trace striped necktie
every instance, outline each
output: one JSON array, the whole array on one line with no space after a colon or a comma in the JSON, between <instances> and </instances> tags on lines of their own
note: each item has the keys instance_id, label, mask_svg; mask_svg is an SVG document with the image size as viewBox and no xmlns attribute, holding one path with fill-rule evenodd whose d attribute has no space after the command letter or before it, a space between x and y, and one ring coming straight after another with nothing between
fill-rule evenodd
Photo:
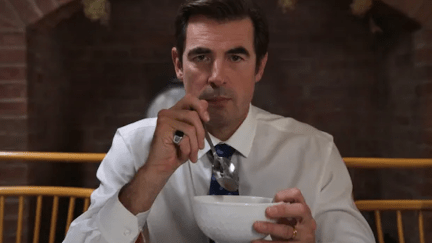
<instances>
[{"instance_id":1,"label":"striped necktie","mask_svg":"<svg viewBox=\"0 0 432 243\"><path fill-rule=\"evenodd\" d=\"M209 195L239 195L238 191L232 192L226 190L222 187L220 185L217 181L214 175L215 174L212 174L209 191ZM235 149L230 146L226 144L219 144L215 146L216 152L220 157L225 157L229 159L230 159L235 151Z\"/></svg>"},{"instance_id":2,"label":"striped necktie","mask_svg":"<svg viewBox=\"0 0 432 243\"><path fill-rule=\"evenodd\" d=\"M239 194L238 190L234 192L231 192L226 190L222 187L220 185L217 181L213 173L212 174L209 191L209 195L239 195ZM220 157L225 157L231 159L232 156L235 151L235 149L230 146L226 144L219 144L215 146L216 152ZM209 243L214 243L213 239L209 239ZM211 152L212 151L208 152L211 153Z\"/></svg>"}]
</instances>

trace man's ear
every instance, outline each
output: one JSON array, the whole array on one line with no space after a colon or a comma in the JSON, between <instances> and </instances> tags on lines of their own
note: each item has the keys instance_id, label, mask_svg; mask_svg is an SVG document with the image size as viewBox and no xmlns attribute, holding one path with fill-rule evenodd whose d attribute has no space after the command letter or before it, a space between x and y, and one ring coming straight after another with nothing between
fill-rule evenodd
<instances>
[{"instance_id":1,"label":"man's ear","mask_svg":"<svg viewBox=\"0 0 432 243\"><path fill-rule=\"evenodd\" d=\"M177 78L181 81L183 81L183 73L182 62L180 61L180 57L178 52L175 46L174 48L173 46L172 51L172 59L174 66Z\"/></svg>"},{"instance_id":2,"label":"man's ear","mask_svg":"<svg viewBox=\"0 0 432 243\"><path fill-rule=\"evenodd\" d=\"M258 71L256 73L255 78L255 82L259 82L261 79L263 75L266 65L268 58L268 52L267 52L260 62L260 65Z\"/></svg>"}]
</instances>

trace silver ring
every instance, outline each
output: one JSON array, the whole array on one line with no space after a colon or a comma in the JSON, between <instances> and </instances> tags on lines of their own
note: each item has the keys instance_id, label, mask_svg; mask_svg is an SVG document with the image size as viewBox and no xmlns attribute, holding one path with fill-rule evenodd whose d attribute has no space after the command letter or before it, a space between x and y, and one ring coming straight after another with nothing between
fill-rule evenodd
<instances>
[{"instance_id":1,"label":"silver ring","mask_svg":"<svg viewBox=\"0 0 432 243\"><path fill-rule=\"evenodd\" d=\"M184 133L182 131L178 130L176 130L174 134L173 141L173 143L179 145L179 144L183 138L184 137Z\"/></svg>"}]
</instances>

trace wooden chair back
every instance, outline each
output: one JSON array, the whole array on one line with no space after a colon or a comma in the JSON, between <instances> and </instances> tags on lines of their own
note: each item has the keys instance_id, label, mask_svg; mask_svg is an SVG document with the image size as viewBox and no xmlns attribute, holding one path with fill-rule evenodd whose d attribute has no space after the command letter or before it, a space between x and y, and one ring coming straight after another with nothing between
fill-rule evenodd
<instances>
[{"instance_id":1,"label":"wooden chair back","mask_svg":"<svg viewBox=\"0 0 432 243\"><path fill-rule=\"evenodd\" d=\"M399 242L404 243L404 237L402 217L402 212L407 210L416 211L418 214L418 223L420 239L420 243L425 243L424 234L423 211L432 211L432 200L357 200L356 204L360 211L367 212L374 212L377 230L378 243L384 243L381 221L381 211L395 211L397 216L397 222ZM0 161L5 160L22 160L34 162L39 161L72 162L77 162L98 163L104 158L105 154L101 153L96 154L80 153L55 153L33 152L0 152ZM375 169L398 168L432 168L432 159L415 159L393 158L343 158L348 168L364 168ZM82 196L86 198L90 197L92 189L84 189L78 194L62 194L71 197L71 203L73 198ZM56 218L56 214L53 207L53 212L51 218L51 222L55 222ZM70 214L68 214L67 230L72 219ZM53 229L50 233L50 242L54 237ZM77 192L80 191L76 188L68 192ZM56 200L54 194L48 194L54 197L54 204ZM83 210L85 211L88 206L88 200L86 205ZM48 188L44 191L53 191ZM23 199L20 196L20 204ZM35 225L35 237L37 230ZM1 243L1 233L0 229L0 242ZM52 223L50 227L55 227ZM0 228L1 230L1 220L0 221ZM34 239L34 243L38 240ZM0 220L2 215L0 213Z\"/></svg>"},{"instance_id":2,"label":"wooden chair back","mask_svg":"<svg viewBox=\"0 0 432 243\"><path fill-rule=\"evenodd\" d=\"M384 243L384 235L381 220L381 212L386 211L394 211L396 214L396 220L399 243L405 243L403 221L402 212L410 211L414 211L417 215L419 238L419 243L425 243L425 237L423 215L423 211L432 211L432 200L386 200L379 199L375 200L356 200L355 202L358 209L363 212L374 212L377 237L378 243ZM364 168L375 169L398 168L402 169L413 168L432 168L432 159L416 159L394 158L389 159L387 158L343 158L349 168Z\"/></svg>"},{"instance_id":3,"label":"wooden chair back","mask_svg":"<svg viewBox=\"0 0 432 243\"><path fill-rule=\"evenodd\" d=\"M50 229L49 238L49 243L53 243L55 239L55 235L57 222L59 202L59 198L64 197L69 198L69 205L66 226L66 233L73 219L76 199L80 199L84 200L84 206L81 212L84 212L88 209L90 201L90 196L94 189L84 188L60 187L44 187L22 186L4 186L0 188L0 243L3 243L4 215L5 210L9 210L5 206L6 197L18 197L19 202L18 207L18 217L16 231L16 243L21 243L22 231L23 228L24 206L25 199L31 197L36 197L37 201L36 206L33 238L32 243L39 243L39 237L41 224L42 210L42 197L52 197L53 201L51 213Z\"/></svg>"},{"instance_id":4,"label":"wooden chair back","mask_svg":"<svg viewBox=\"0 0 432 243\"><path fill-rule=\"evenodd\" d=\"M420 243L425 243L425 235L424 228L423 211L432 211L432 200L357 200L356 205L360 211L369 211L374 212L378 243L384 243L384 239L382 226L381 219L381 211L395 211L397 218L397 225L398 237L399 243L405 243L402 212L405 211L414 211L417 213L419 238Z\"/></svg>"}]
</instances>

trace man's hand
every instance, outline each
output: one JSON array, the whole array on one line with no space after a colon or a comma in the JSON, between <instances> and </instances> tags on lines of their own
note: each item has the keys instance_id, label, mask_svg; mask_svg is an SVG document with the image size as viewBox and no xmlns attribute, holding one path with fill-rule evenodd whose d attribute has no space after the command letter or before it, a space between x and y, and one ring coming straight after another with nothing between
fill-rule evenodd
<instances>
[{"instance_id":1,"label":"man's hand","mask_svg":"<svg viewBox=\"0 0 432 243\"><path fill-rule=\"evenodd\" d=\"M150 149L149 155L145 164L140 168L131 181L122 188L119 194L119 200L131 213L136 214L147 211L150 208L157 196L165 185L169 178L175 171L180 166L188 160L193 162L197 162L198 150L204 148L205 144L204 142L205 134L202 122L208 122L210 118L207 111L208 103L204 100L200 100L195 96L187 95L170 109L160 111L158 115L158 119ZM176 145L173 141L174 133L178 130L184 133L183 139Z\"/></svg>"},{"instance_id":2,"label":"man's hand","mask_svg":"<svg viewBox=\"0 0 432 243\"><path fill-rule=\"evenodd\" d=\"M272 242L292 242L315 243L315 237L316 223L312 216L310 209L307 205L300 190L296 188L281 191L276 194L274 198L274 202L287 202L285 203L273 206L266 209L266 214L268 218L277 220L277 223L263 222L255 222L253 226L257 232L265 234L270 234L273 240ZM265 240L260 240L252 242L255 243L269 242Z\"/></svg>"},{"instance_id":3,"label":"man's hand","mask_svg":"<svg viewBox=\"0 0 432 243\"><path fill-rule=\"evenodd\" d=\"M170 109L159 111L157 124L148 159L145 166L155 168L159 172L166 172L171 174L182 164L188 160L196 163L198 159L198 150L203 149L205 145L204 141L205 135L202 121L206 122L210 119L207 110L208 105L207 101L199 99L190 95L187 95ZM182 131L185 135L178 145L173 143L173 137L176 130Z\"/></svg>"}]
</instances>

